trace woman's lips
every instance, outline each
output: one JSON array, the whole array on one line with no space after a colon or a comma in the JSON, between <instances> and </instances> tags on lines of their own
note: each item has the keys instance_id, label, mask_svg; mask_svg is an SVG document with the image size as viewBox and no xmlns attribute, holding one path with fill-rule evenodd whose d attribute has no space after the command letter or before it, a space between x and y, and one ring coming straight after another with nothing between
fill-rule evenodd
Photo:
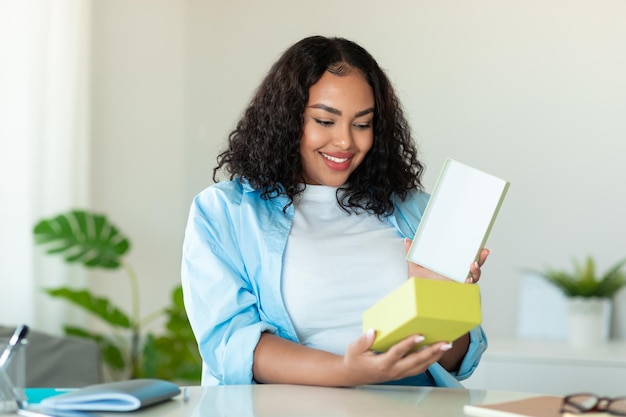
<instances>
[{"instance_id":1,"label":"woman's lips","mask_svg":"<svg viewBox=\"0 0 626 417\"><path fill-rule=\"evenodd\" d=\"M354 154L348 154L344 153L338 154L331 154L320 152L325 162L328 167L334 170L346 170L350 165L353 155Z\"/></svg>"}]
</instances>

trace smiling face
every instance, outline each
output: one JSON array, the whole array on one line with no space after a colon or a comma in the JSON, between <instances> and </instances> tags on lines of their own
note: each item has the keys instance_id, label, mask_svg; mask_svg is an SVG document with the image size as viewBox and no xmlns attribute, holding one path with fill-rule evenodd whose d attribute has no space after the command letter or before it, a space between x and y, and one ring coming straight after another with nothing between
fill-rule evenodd
<instances>
[{"instance_id":1,"label":"smiling face","mask_svg":"<svg viewBox=\"0 0 626 417\"><path fill-rule=\"evenodd\" d=\"M346 183L349 175L357 169L373 145L373 121L375 104L373 90L359 71L353 68L347 75L338 76L326 71L319 81L310 87L308 101L304 114L303 134L300 144L300 152L305 183L315 185L324 185L338 187Z\"/></svg>"}]
</instances>

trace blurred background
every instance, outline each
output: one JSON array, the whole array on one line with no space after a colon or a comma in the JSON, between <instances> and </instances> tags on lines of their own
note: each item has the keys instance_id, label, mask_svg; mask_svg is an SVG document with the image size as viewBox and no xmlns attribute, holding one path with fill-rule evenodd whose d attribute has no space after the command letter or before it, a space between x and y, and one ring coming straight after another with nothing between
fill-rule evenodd
<instances>
[{"instance_id":1,"label":"blurred background","mask_svg":"<svg viewBox=\"0 0 626 417\"><path fill-rule=\"evenodd\" d=\"M47 256L33 244L32 227L38 219L77 207L101 212L127 234L133 245L129 257L139 277L142 311L148 313L165 305L180 276L181 248L188 209L194 195L210 184L215 158L262 77L282 51L302 37L314 34L348 37L368 49L388 73L401 98L427 169L423 184L431 191L445 157L452 157L512 182L487 245L492 252L481 279L485 331L491 336L513 337L517 331L520 284L526 268L569 268L573 259L593 255L604 270L626 255L626 196L623 183L626 178L626 2L619 0L388 0L299 1L187 0L0 0L0 281L0 321L8 326L24 323L56 333L67 320L86 320L66 305L43 294L41 288L59 285L85 285L127 307L130 302L127 282L121 273L89 273ZM616 302L613 337L626 338L626 293L622 290Z\"/></svg>"}]
</instances>

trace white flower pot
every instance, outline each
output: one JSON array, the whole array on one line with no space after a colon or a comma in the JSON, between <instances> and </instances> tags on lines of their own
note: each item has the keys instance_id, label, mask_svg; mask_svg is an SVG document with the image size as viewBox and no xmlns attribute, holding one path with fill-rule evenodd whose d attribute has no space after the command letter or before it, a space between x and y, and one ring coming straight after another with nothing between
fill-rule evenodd
<instances>
[{"instance_id":1,"label":"white flower pot","mask_svg":"<svg viewBox=\"0 0 626 417\"><path fill-rule=\"evenodd\" d=\"M570 297L568 301L569 331L569 339L571 344L577 346L591 346L603 343L607 341L609 337L612 304L611 299L602 298Z\"/></svg>"}]
</instances>

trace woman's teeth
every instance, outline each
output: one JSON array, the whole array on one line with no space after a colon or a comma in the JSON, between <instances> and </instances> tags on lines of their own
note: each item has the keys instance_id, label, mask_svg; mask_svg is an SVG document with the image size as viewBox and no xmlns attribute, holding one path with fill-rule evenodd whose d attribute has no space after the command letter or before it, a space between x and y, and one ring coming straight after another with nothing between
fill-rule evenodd
<instances>
[{"instance_id":1,"label":"woman's teeth","mask_svg":"<svg viewBox=\"0 0 626 417\"><path fill-rule=\"evenodd\" d=\"M335 157L322 153L322 156L327 159L334 162L339 163L341 163L345 162L350 158L339 158Z\"/></svg>"}]
</instances>

